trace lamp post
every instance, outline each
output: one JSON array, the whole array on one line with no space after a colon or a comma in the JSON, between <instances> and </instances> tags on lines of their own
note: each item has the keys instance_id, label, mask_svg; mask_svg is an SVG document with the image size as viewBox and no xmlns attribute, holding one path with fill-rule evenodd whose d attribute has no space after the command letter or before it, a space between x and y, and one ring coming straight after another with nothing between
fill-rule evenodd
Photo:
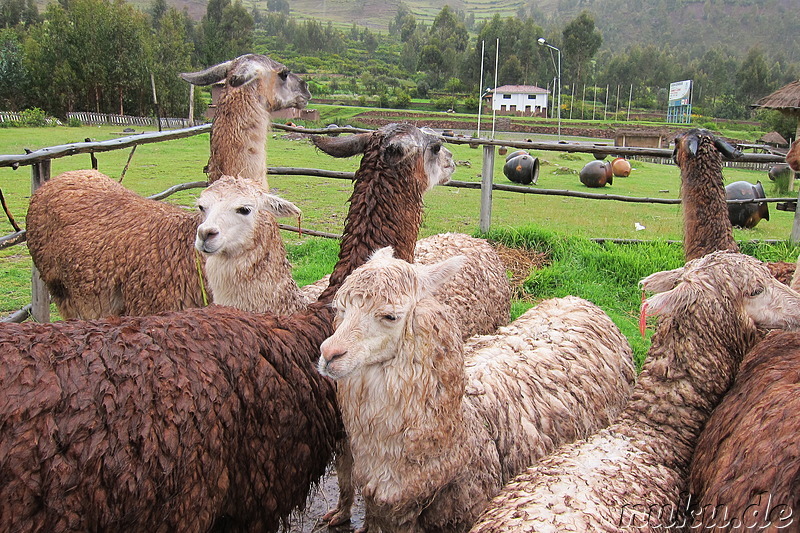
<instances>
[{"instance_id":1,"label":"lamp post","mask_svg":"<svg viewBox=\"0 0 800 533\"><path fill-rule=\"evenodd\" d=\"M540 46L546 46L549 48L558 52L557 80L558 86L558 101L557 105L558 121L558 139L561 140L561 110L560 112L561 104L561 50L547 42L545 38L541 37L537 41ZM551 56L552 58L552 51Z\"/></svg>"}]
</instances>

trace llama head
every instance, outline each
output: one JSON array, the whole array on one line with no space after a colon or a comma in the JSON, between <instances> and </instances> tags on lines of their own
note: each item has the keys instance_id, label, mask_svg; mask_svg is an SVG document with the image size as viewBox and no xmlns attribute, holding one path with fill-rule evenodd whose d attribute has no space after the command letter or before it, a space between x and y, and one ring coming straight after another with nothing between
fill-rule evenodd
<instances>
[{"instance_id":1,"label":"llama head","mask_svg":"<svg viewBox=\"0 0 800 533\"><path fill-rule=\"evenodd\" d=\"M692 161L699 157L704 157L710 155L714 155L718 152L727 159L736 159L742 156L742 152L735 148L722 138L715 136L711 131L697 128L689 130L677 136L674 141L675 145L673 153L673 160L682 169Z\"/></svg>"},{"instance_id":2,"label":"llama head","mask_svg":"<svg viewBox=\"0 0 800 533\"><path fill-rule=\"evenodd\" d=\"M428 191L436 185L448 183L455 169L452 153L444 147L442 138L428 130L422 130L410 124L402 124L389 124L373 132L363 133L342 137L334 137L312 136L312 141L317 148L334 157L349 157L359 154L364 154L373 147L377 147L378 153L373 155L381 159L382 165L386 168L398 168L405 167L416 168L421 165L425 180L422 191Z\"/></svg>"},{"instance_id":3,"label":"llama head","mask_svg":"<svg viewBox=\"0 0 800 533\"><path fill-rule=\"evenodd\" d=\"M749 318L759 327L792 329L800 327L800 294L791 289L774 278L764 263L748 255L733 252L719 251L688 262L681 268L653 274L643 279L640 284L644 290L658 292L644 303L647 315L675 315L683 312L698 301L705 292L707 301L713 301L720 307L732 307L734 314L745 319Z\"/></svg>"},{"instance_id":4,"label":"llama head","mask_svg":"<svg viewBox=\"0 0 800 533\"><path fill-rule=\"evenodd\" d=\"M246 92L256 98L266 110L270 112L292 107L301 108L305 107L311 95L305 82L281 63L259 54L247 54L209 68L202 71L180 74L181 78L194 85L209 85L225 81L227 91Z\"/></svg>"},{"instance_id":5,"label":"llama head","mask_svg":"<svg viewBox=\"0 0 800 533\"><path fill-rule=\"evenodd\" d=\"M257 239L264 239L263 235L257 235L257 229L266 225L275 226L274 216L300 216L300 210L290 202L270 193L261 181L223 176L202 192L196 203L204 219L196 231L195 247L205 255L235 256L253 248Z\"/></svg>"},{"instance_id":6,"label":"llama head","mask_svg":"<svg viewBox=\"0 0 800 533\"><path fill-rule=\"evenodd\" d=\"M336 294L332 305L336 311L334 334L323 342L318 366L321 373L334 379L341 379L369 366L381 364L394 359L414 356L402 349L403 341L413 334L414 316L417 306L434 292L460 269L466 260L464 256L455 256L434 265L411 264L394 257L392 247L386 247L375 252L369 260L350 274ZM399 365L403 361L393 361Z\"/></svg>"}]
</instances>

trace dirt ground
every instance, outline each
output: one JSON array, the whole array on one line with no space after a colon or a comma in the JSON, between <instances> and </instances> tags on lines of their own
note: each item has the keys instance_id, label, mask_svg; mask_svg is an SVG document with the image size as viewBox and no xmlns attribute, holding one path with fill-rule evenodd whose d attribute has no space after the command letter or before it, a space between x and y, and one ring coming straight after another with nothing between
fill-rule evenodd
<instances>
[{"instance_id":1,"label":"dirt ground","mask_svg":"<svg viewBox=\"0 0 800 533\"><path fill-rule=\"evenodd\" d=\"M321 533L325 532L338 533L346 533L364 525L364 504L358 493L352 510L353 514L350 523L341 526L329 528L321 518L325 513L336 505L338 498L338 485L335 471L332 466L321 481L319 486L311 493L305 510L292 516L288 529L282 530L286 533Z\"/></svg>"}]
</instances>

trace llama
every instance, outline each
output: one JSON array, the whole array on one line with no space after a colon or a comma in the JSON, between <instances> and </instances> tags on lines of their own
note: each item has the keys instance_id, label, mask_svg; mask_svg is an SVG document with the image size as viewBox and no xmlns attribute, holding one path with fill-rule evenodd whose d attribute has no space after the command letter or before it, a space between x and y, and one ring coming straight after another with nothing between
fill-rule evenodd
<instances>
[{"instance_id":1,"label":"llama","mask_svg":"<svg viewBox=\"0 0 800 533\"><path fill-rule=\"evenodd\" d=\"M239 176L267 181L266 150L266 138L270 122L270 112L292 107L303 108L311 97L306 82L291 72L282 64L266 56L257 54L247 54L198 72L180 74L181 78L194 85L207 85L224 82L224 87L219 96L216 113L211 132L209 162L207 167L208 182L212 183L224 175Z\"/></svg>"},{"instance_id":2,"label":"llama","mask_svg":"<svg viewBox=\"0 0 800 533\"><path fill-rule=\"evenodd\" d=\"M15 531L76 531L123 530L127 532L235 530L275 531L293 509L303 505L311 485L324 473L342 429L331 381L318 374L314 367L322 340L332 334L333 311L328 305L342 280L362 262L357 253L365 227L354 216L346 226L339 258L330 285L309 309L289 316L254 314L221 305L143 317L115 317L94 321L69 321L52 324L8 324L0 327L0 428L0 512L6 528ZM414 245L422 193L435 183L448 180L453 167L417 129L398 130L392 156L399 170L390 179L419 183L382 183L391 189L419 191L413 203L403 206L392 195L375 197L369 206L359 205L365 184L357 179L350 209L369 219L374 211L392 211L383 203L393 203L397 231L388 239L405 249ZM424 151L430 178L418 166L408 167L405 153Z\"/></svg>"},{"instance_id":3,"label":"llama","mask_svg":"<svg viewBox=\"0 0 800 533\"><path fill-rule=\"evenodd\" d=\"M180 310L204 305L203 289L209 285L202 258L195 252L193 244L198 225L202 222L200 214L161 202L141 197L99 172L92 170L68 171L48 181L32 195L27 216L27 242L33 261L50 292L62 318L94 319L114 315L147 315L169 310ZM259 213L259 231L272 237L258 244L271 252L259 259L270 261L270 265L262 265L265 270L282 268L286 260L282 241L277 238L277 223L272 216L294 215L300 211L289 202L271 195ZM236 188L229 177L224 184L213 186L204 196L224 197L225 191ZM263 209L278 208L270 214Z\"/></svg>"},{"instance_id":4,"label":"llama","mask_svg":"<svg viewBox=\"0 0 800 533\"><path fill-rule=\"evenodd\" d=\"M653 274L642 281L645 290L660 291L645 302L646 313L660 316L660 323L630 402L616 423L583 441L565 445L516 478L495 499L472 530L476 533L508 531L658 531L686 526L686 495L689 466L700 431L711 413L733 381L734 374L745 353L758 341L759 333L748 313L757 316L770 313L764 289L778 285L763 262L739 253L719 251L691 261L679 269Z\"/></svg>"},{"instance_id":5,"label":"llama","mask_svg":"<svg viewBox=\"0 0 800 533\"><path fill-rule=\"evenodd\" d=\"M684 226L684 251L686 260L696 259L717 250L740 251L733 237L733 228L729 215L722 173L721 156L731 160L741 156L741 152L734 148L724 140L715 136L712 132L702 129L692 129L678 136L675 140L674 160L681 170L681 197L683 206ZM788 285L796 266L786 262L772 262L767 264L775 277Z\"/></svg>"},{"instance_id":6,"label":"llama","mask_svg":"<svg viewBox=\"0 0 800 533\"><path fill-rule=\"evenodd\" d=\"M733 238L733 230L729 217L722 174L721 153L733 159L741 154L723 140L714 136L709 130L693 129L675 138L674 158L681 171L681 196L684 220L684 252L686 260L696 259L716 250L739 251L738 246Z\"/></svg>"},{"instance_id":7,"label":"llama","mask_svg":"<svg viewBox=\"0 0 800 533\"><path fill-rule=\"evenodd\" d=\"M337 329L322 345L318 370L337 381L337 397L353 455L353 481L360 487L366 503L368 524L383 531L464 531L507 480L559 444L586 436L610 422L622 409L634 379L631 350L622 334L602 311L589 302L575 297L547 300L492 336L477 336L464 346L446 308L430 296L465 260L458 256L433 265L412 264L393 257L391 248L383 248L345 280L334 299Z\"/></svg>"},{"instance_id":8,"label":"llama","mask_svg":"<svg viewBox=\"0 0 800 533\"><path fill-rule=\"evenodd\" d=\"M795 172L800 172L800 141L796 140L791 144L790 149L787 154L785 158L791 169Z\"/></svg>"},{"instance_id":9,"label":"llama","mask_svg":"<svg viewBox=\"0 0 800 533\"><path fill-rule=\"evenodd\" d=\"M416 261L429 264L457 255L465 255L468 261L455 277L442 288L440 295L443 302L454 314L454 319L459 323L465 339L473 334L487 334L510 321L511 289L504 264L494 249L484 240L457 233L450 233L427 237L416 242L414 250L396 250L397 256L410 262ZM351 157L358 154L363 154L357 175L362 176L374 173L377 184L384 173L393 172L392 165L384 163L384 152L392 147L378 141L382 136L400 126L388 125L374 133L359 134L346 137L311 137L317 148L334 157ZM387 221L393 221L394 213L388 212L370 222L374 227L370 233L371 239L362 243L360 253L364 261L371 252L387 245L394 226ZM300 290L308 297L326 285L328 281L324 279ZM430 135L434 147L438 141L438 136ZM380 193L397 195L397 191L385 190ZM452 163L452 155L447 150L448 157Z\"/></svg>"}]
</instances>

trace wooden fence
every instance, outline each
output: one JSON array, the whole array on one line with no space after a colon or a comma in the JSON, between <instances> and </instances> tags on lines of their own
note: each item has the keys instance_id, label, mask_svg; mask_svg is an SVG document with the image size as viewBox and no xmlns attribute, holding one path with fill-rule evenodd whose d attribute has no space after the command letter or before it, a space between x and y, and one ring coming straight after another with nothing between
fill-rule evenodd
<instances>
[{"instance_id":1,"label":"wooden fence","mask_svg":"<svg viewBox=\"0 0 800 533\"><path fill-rule=\"evenodd\" d=\"M672 151L667 149L620 147L590 143L539 142L475 139L460 137L444 137L447 142L455 144L483 145L482 182L478 183L453 180L445 186L481 189L480 231L485 233L490 230L492 191L497 190L526 194L556 195L589 199L658 204L679 204L681 199L643 198L565 190L542 189L522 186L495 184L493 176L496 146L528 150L590 153L596 155L612 155L638 159L648 157L662 159L671 158ZM147 133L123 137L107 141L74 143L45 148L21 155L0 155L0 167L31 166L32 192L50 177L50 163L52 159L74 155L110 151L138 145L178 139L209 132L212 125L204 124L179 130ZM22 322L30 316L36 321L47 322L50 318L50 301L48 292L34 267L32 273L32 303L1 321ZM267 173L282 175L300 175L352 180L355 173L304 168L270 167ZM370 130L348 127L311 130L274 123L273 128L293 132L311 134L362 133ZM780 156L769 154L745 154L740 161L757 164L774 164L784 161ZM204 181L176 185L150 198L162 199L180 190L206 186ZM0 237L0 249L25 242L25 230ZM796 202L796 197L752 200L729 200L729 203L778 202ZM800 242L800 219L796 212L791 237L792 242ZM338 236L304 229L305 234L333 237ZM292 226L280 225L284 230L298 231Z\"/></svg>"}]
</instances>

